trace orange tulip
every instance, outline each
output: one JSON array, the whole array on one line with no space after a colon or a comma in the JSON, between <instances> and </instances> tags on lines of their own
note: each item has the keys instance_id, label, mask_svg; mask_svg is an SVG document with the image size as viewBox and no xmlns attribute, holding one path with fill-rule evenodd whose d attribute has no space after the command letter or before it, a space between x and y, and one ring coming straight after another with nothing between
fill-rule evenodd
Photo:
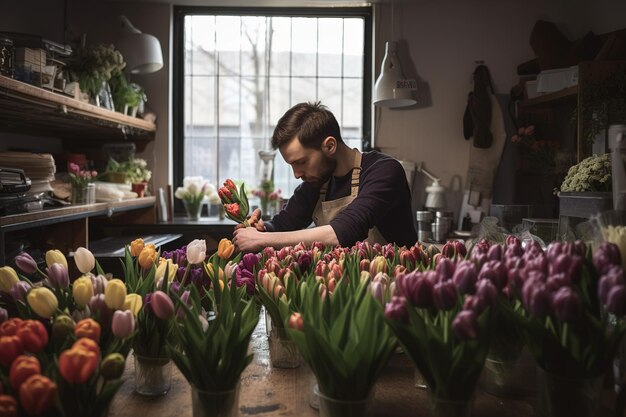
<instances>
[{"instance_id":1,"label":"orange tulip","mask_svg":"<svg viewBox=\"0 0 626 417\"><path fill-rule=\"evenodd\" d=\"M94 374L98 367L98 357L94 352L82 347L78 346L64 351L60 354L58 364L60 373L66 381L75 384L82 384L87 382Z\"/></svg>"},{"instance_id":2,"label":"orange tulip","mask_svg":"<svg viewBox=\"0 0 626 417\"><path fill-rule=\"evenodd\" d=\"M84 337L79 339L72 345L72 348L81 348L86 349L95 353L99 358L101 352L99 346L96 342L91 339Z\"/></svg>"},{"instance_id":3,"label":"orange tulip","mask_svg":"<svg viewBox=\"0 0 626 417\"><path fill-rule=\"evenodd\" d=\"M130 252L131 256L136 257L140 254L144 247L144 243L143 239L139 238L134 240L133 240L130 245Z\"/></svg>"},{"instance_id":4,"label":"orange tulip","mask_svg":"<svg viewBox=\"0 0 626 417\"><path fill-rule=\"evenodd\" d=\"M228 260L232 255L234 251L235 247L229 239L224 238L219 241L218 247L217 254L218 252L218 257L224 260Z\"/></svg>"},{"instance_id":5,"label":"orange tulip","mask_svg":"<svg viewBox=\"0 0 626 417\"><path fill-rule=\"evenodd\" d=\"M15 335L10 336L0 336L0 364L6 366L10 366L14 359L20 355L24 352L23 346L20 338Z\"/></svg>"},{"instance_id":6,"label":"orange tulip","mask_svg":"<svg viewBox=\"0 0 626 417\"><path fill-rule=\"evenodd\" d=\"M57 385L50 379L42 375L33 375L21 384L19 393L20 395L20 403L26 412L31 415L42 415L47 411L53 407L57 391Z\"/></svg>"},{"instance_id":7,"label":"orange tulip","mask_svg":"<svg viewBox=\"0 0 626 417\"><path fill-rule=\"evenodd\" d=\"M25 350L32 353L36 353L42 350L48 343L48 333L42 322L35 320L26 320L21 325L16 334L21 340Z\"/></svg>"},{"instance_id":8,"label":"orange tulip","mask_svg":"<svg viewBox=\"0 0 626 417\"><path fill-rule=\"evenodd\" d=\"M0 395L0 416L5 417L17 417L18 415L17 409L18 409L17 405L17 401L12 396L6 395Z\"/></svg>"},{"instance_id":9,"label":"orange tulip","mask_svg":"<svg viewBox=\"0 0 626 417\"><path fill-rule=\"evenodd\" d=\"M138 258L138 262L140 266L144 269L149 269L155 264L158 255L153 245L146 245L139 254Z\"/></svg>"},{"instance_id":10,"label":"orange tulip","mask_svg":"<svg viewBox=\"0 0 626 417\"><path fill-rule=\"evenodd\" d=\"M12 336L16 335L18 329L24 321L19 318L12 318L0 324L0 336Z\"/></svg>"},{"instance_id":11,"label":"orange tulip","mask_svg":"<svg viewBox=\"0 0 626 417\"><path fill-rule=\"evenodd\" d=\"M39 361L35 356L19 355L13 362L10 368L10 384L13 389L18 390L23 382L27 380L31 376L41 374L41 366Z\"/></svg>"},{"instance_id":12,"label":"orange tulip","mask_svg":"<svg viewBox=\"0 0 626 417\"><path fill-rule=\"evenodd\" d=\"M93 340L97 343L99 343L100 336L101 332L101 326L94 320L90 318L86 318L78 322L74 328L74 335L78 338L85 337Z\"/></svg>"}]
</instances>

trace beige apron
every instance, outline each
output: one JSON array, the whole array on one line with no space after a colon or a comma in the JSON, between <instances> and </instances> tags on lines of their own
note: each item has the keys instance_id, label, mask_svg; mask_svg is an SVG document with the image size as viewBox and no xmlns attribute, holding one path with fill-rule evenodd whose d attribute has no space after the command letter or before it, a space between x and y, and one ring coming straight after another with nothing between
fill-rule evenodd
<instances>
[{"instance_id":1,"label":"beige apron","mask_svg":"<svg viewBox=\"0 0 626 417\"><path fill-rule=\"evenodd\" d=\"M325 183L320 190L320 196L313 213L313 220L316 226L320 226L327 225L357 197L359 189L361 168L361 153L355 148L355 155L352 173L351 186L351 191L350 195L330 201L324 201L328 187L328 182ZM369 230L367 240L370 243L378 243L382 245L387 243L385 239L377 228L374 227Z\"/></svg>"}]
</instances>

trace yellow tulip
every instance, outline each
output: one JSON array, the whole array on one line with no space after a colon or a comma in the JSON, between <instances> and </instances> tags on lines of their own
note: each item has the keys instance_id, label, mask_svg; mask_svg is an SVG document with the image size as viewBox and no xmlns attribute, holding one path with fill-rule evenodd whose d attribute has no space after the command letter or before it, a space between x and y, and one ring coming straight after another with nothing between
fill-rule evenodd
<instances>
[{"instance_id":1,"label":"yellow tulip","mask_svg":"<svg viewBox=\"0 0 626 417\"><path fill-rule=\"evenodd\" d=\"M119 279L116 278L109 280L105 289L105 303L110 309L115 310L122 309L124 306L127 293L126 287L124 282Z\"/></svg>"},{"instance_id":2,"label":"yellow tulip","mask_svg":"<svg viewBox=\"0 0 626 417\"><path fill-rule=\"evenodd\" d=\"M55 295L50 289L43 287L38 287L30 290L27 295L27 302L31 309L38 315L43 318L49 318L53 316L58 307L58 301Z\"/></svg>"},{"instance_id":3,"label":"yellow tulip","mask_svg":"<svg viewBox=\"0 0 626 417\"><path fill-rule=\"evenodd\" d=\"M157 259L157 253L154 246L149 244L144 247L140 253L138 257L138 262L140 266L144 269L150 269Z\"/></svg>"},{"instance_id":4,"label":"yellow tulip","mask_svg":"<svg viewBox=\"0 0 626 417\"><path fill-rule=\"evenodd\" d=\"M171 259L167 259L160 263L156 270L155 281L157 281L165 276L166 268L168 273L168 282L172 282L176 275L178 269L178 265L173 263Z\"/></svg>"},{"instance_id":5,"label":"yellow tulip","mask_svg":"<svg viewBox=\"0 0 626 417\"><path fill-rule=\"evenodd\" d=\"M214 272L213 265L212 263L206 263L208 264L204 264L205 268L205 271L209 277L211 280L214 276ZM218 277L220 281L224 281L224 270L220 267L218 267Z\"/></svg>"},{"instance_id":6,"label":"yellow tulip","mask_svg":"<svg viewBox=\"0 0 626 417\"><path fill-rule=\"evenodd\" d=\"M144 243L143 239L139 238L134 240L133 240L130 245L130 252L131 256L136 257L140 254L144 247Z\"/></svg>"},{"instance_id":7,"label":"yellow tulip","mask_svg":"<svg viewBox=\"0 0 626 417\"><path fill-rule=\"evenodd\" d=\"M11 289L19 280L16 271L12 267L8 266L0 267L0 290L8 293Z\"/></svg>"},{"instance_id":8,"label":"yellow tulip","mask_svg":"<svg viewBox=\"0 0 626 417\"><path fill-rule=\"evenodd\" d=\"M82 307L86 306L89 302L94 294L93 285L90 277L82 276L76 280L73 284L72 289L73 296L76 304Z\"/></svg>"},{"instance_id":9,"label":"yellow tulip","mask_svg":"<svg viewBox=\"0 0 626 417\"><path fill-rule=\"evenodd\" d=\"M66 258L63 253L59 250L54 249L56 250L48 250L45 255L45 258L47 266L50 267L55 263L58 263L63 265L66 269L67 271L68 267L68 264Z\"/></svg>"},{"instance_id":10,"label":"yellow tulip","mask_svg":"<svg viewBox=\"0 0 626 417\"><path fill-rule=\"evenodd\" d=\"M123 309L128 310L132 312L132 314L136 316L141 309L143 304L142 297L138 294L132 293L127 295L126 295Z\"/></svg>"},{"instance_id":11,"label":"yellow tulip","mask_svg":"<svg viewBox=\"0 0 626 417\"><path fill-rule=\"evenodd\" d=\"M234 251L235 247L229 239L225 238L221 239L218 245L218 249L217 251L218 257L224 260L228 260L232 255Z\"/></svg>"},{"instance_id":12,"label":"yellow tulip","mask_svg":"<svg viewBox=\"0 0 626 417\"><path fill-rule=\"evenodd\" d=\"M87 249L83 247L79 247L74 254L74 258L76 265L78 269L81 273L85 274L93 270L95 266L95 259L93 254Z\"/></svg>"}]
</instances>

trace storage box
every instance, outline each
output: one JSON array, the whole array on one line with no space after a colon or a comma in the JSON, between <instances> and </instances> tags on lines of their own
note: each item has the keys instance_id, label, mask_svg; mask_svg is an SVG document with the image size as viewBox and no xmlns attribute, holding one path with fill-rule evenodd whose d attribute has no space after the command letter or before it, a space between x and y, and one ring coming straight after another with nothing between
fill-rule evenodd
<instances>
[{"instance_id":1,"label":"storage box","mask_svg":"<svg viewBox=\"0 0 626 417\"><path fill-rule=\"evenodd\" d=\"M29 68L34 71L40 71L46 64L46 51L43 49L34 49L21 47L15 49L15 63Z\"/></svg>"},{"instance_id":2,"label":"storage box","mask_svg":"<svg viewBox=\"0 0 626 417\"><path fill-rule=\"evenodd\" d=\"M578 84L578 66L571 66L573 67L566 68L547 70L542 71L537 77L537 92L549 92L558 91Z\"/></svg>"},{"instance_id":3,"label":"storage box","mask_svg":"<svg viewBox=\"0 0 626 417\"><path fill-rule=\"evenodd\" d=\"M560 206L559 213L560 216L567 216L588 219L592 216L607 210L612 210L613 206L612 196L612 192L560 192L559 197Z\"/></svg>"}]
</instances>

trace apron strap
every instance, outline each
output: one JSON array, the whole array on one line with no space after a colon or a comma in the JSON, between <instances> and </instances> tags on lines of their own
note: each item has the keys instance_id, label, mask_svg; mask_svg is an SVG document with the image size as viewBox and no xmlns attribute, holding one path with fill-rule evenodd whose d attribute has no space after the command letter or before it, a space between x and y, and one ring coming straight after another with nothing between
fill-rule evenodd
<instances>
[{"instance_id":1,"label":"apron strap","mask_svg":"<svg viewBox=\"0 0 626 417\"><path fill-rule=\"evenodd\" d=\"M351 197L357 197L360 184L361 162L361 154L358 149L354 148L355 154L352 173L351 180ZM320 201L324 201L327 193L329 181L325 182L320 189L319 197L320 195Z\"/></svg>"}]
</instances>

